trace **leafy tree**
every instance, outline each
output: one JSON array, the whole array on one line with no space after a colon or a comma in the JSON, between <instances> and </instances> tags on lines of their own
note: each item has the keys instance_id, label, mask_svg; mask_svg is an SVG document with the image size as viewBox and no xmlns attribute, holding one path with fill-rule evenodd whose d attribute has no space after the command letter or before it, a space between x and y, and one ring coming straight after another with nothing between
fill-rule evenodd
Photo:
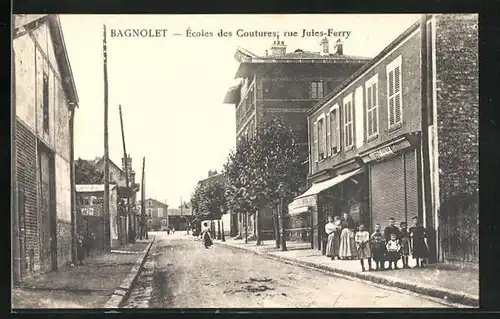
<instances>
[{"instance_id":1,"label":"leafy tree","mask_svg":"<svg viewBox=\"0 0 500 319\"><path fill-rule=\"evenodd\" d=\"M103 184L104 180L104 172L96 169L96 167L87 161L79 158L75 163L75 180L76 184Z\"/></svg>"},{"instance_id":2,"label":"leafy tree","mask_svg":"<svg viewBox=\"0 0 500 319\"><path fill-rule=\"evenodd\" d=\"M256 209L254 200L252 200L250 190L252 184L251 159L251 154L253 149L248 140L239 140L236 150L230 153L227 162L224 166L224 174L226 181L226 189L227 209L241 216L245 216L245 243L248 239L248 231L247 218L249 213L252 214Z\"/></svg>"},{"instance_id":3,"label":"leafy tree","mask_svg":"<svg viewBox=\"0 0 500 319\"><path fill-rule=\"evenodd\" d=\"M306 174L305 167L303 164L306 154L306 150L300 146L291 130L283 120L279 118L274 118L262 123L254 140L250 142L250 148L251 150L249 158L251 164L250 171L251 177L250 196L254 203L257 212L269 205L276 205L283 199L283 214L286 210L286 204L290 202L294 197L298 195L299 189L305 180ZM260 244L260 238L261 228L260 223L257 223L257 244ZM286 249L285 245L284 236L282 236L282 249ZM280 224L283 224L284 215L280 214Z\"/></svg>"}]
</instances>

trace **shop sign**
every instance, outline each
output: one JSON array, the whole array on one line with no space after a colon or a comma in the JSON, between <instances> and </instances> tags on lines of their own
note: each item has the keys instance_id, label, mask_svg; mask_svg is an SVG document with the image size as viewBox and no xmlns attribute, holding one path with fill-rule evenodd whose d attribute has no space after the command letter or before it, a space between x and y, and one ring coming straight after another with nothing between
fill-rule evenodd
<instances>
[{"instance_id":1,"label":"shop sign","mask_svg":"<svg viewBox=\"0 0 500 319\"><path fill-rule=\"evenodd\" d=\"M407 148L411 147L411 145L409 141L405 139L405 140L391 146L387 146L380 149L369 154L366 159L369 161L380 161L385 159L394 155L398 152Z\"/></svg>"}]
</instances>

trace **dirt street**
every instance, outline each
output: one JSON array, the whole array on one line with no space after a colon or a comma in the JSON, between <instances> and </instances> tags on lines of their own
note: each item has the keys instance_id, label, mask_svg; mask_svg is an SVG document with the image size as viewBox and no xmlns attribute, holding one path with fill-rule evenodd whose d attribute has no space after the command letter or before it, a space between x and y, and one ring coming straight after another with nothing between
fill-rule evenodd
<instances>
[{"instance_id":1,"label":"dirt street","mask_svg":"<svg viewBox=\"0 0 500 319\"><path fill-rule=\"evenodd\" d=\"M260 307L269 308L350 307L447 307L442 304L428 300L415 294L381 288L358 281L353 281L317 271L283 263L248 253L233 250L216 245L208 249L204 248L199 240L182 232L168 235L164 232L157 232L156 239L144 268L124 308L229 308Z\"/></svg>"}]
</instances>

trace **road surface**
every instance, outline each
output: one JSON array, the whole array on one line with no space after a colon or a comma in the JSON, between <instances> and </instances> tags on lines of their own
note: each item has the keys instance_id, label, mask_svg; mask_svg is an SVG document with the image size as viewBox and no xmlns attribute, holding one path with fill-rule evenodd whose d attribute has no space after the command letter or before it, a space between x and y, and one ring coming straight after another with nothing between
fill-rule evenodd
<instances>
[{"instance_id":1,"label":"road surface","mask_svg":"<svg viewBox=\"0 0 500 319\"><path fill-rule=\"evenodd\" d=\"M354 280L353 281L322 272L283 263L253 254L234 250L216 245L208 249L204 248L199 240L182 232L168 235L164 232L157 232L155 242L146 261L145 265L130 296L123 307L128 308L231 308L262 307L266 308L351 307L438 307L442 308L447 306L410 292L385 288Z\"/></svg>"}]
</instances>

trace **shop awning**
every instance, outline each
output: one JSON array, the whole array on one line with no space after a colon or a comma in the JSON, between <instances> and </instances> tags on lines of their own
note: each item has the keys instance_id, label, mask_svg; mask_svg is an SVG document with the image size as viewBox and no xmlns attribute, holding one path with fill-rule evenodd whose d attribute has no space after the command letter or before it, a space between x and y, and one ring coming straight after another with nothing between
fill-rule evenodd
<instances>
[{"instance_id":1,"label":"shop awning","mask_svg":"<svg viewBox=\"0 0 500 319\"><path fill-rule=\"evenodd\" d=\"M288 209L288 213L292 215L299 214L307 211L310 206L316 206L316 195L323 191L336 185L346 180L351 177L356 175L362 172L364 168L361 168L345 174L339 175L331 179L317 183L313 184L308 190L301 195L295 198L293 202L289 204Z\"/></svg>"}]
</instances>

